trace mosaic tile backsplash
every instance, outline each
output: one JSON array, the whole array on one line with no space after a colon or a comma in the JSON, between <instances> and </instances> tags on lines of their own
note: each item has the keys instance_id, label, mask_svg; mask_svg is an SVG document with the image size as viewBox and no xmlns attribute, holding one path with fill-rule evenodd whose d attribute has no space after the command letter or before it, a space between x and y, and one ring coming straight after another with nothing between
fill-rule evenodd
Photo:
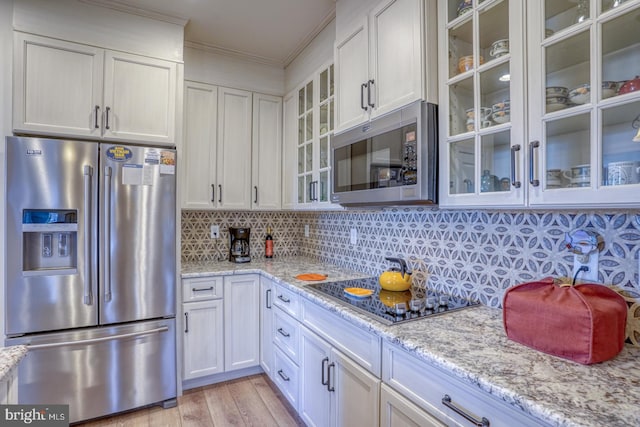
<instances>
[{"instance_id":1,"label":"mosaic tile backsplash","mask_svg":"<svg viewBox=\"0 0 640 427\"><path fill-rule=\"evenodd\" d=\"M597 232L603 237L605 246L600 255L598 276L600 282L613 285L627 298L630 309L627 329L630 341L637 345L640 341L640 287L638 273L640 242L640 211L631 211L570 213L565 211L549 212L443 210L429 207L385 208L387 209L310 212L215 212L182 211L182 257L184 261L224 259L228 257L228 226L251 226L251 256L264 256L264 239L267 225L273 228L275 256L303 255L376 276L390 266L385 256L404 257L414 271L414 281L426 281L427 286L476 300L492 307L500 307L504 291L513 285L549 276L572 276L573 257L564 246L564 233L580 228ZM214 240L209 238L209 224L220 224L222 239ZM350 231L353 227L358 231L357 245L350 245ZM304 224L310 226L310 237L304 237Z\"/></svg>"}]
</instances>

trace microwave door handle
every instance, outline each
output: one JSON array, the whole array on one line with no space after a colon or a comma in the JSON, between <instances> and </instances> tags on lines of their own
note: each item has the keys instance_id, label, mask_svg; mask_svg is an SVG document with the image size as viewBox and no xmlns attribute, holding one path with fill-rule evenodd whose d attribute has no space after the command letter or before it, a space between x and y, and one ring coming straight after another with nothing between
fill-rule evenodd
<instances>
[{"instance_id":1,"label":"microwave door handle","mask_svg":"<svg viewBox=\"0 0 640 427\"><path fill-rule=\"evenodd\" d=\"M91 243L91 231L92 229L91 224L92 214L91 210L92 202L92 181L93 169L91 166L85 165L83 169L84 181L84 257L85 275L84 282L83 303L86 305L92 305L92 288Z\"/></svg>"},{"instance_id":2,"label":"microwave door handle","mask_svg":"<svg viewBox=\"0 0 640 427\"><path fill-rule=\"evenodd\" d=\"M364 100L364 89L368 87L368 83L363 83L361 86L360 98L361 102L361 108L365 111L369 110L368 109L367 105L365 105Z\"/></svg>"},{"instance_id":3,"label":"microwave door handle","mask_svg":"<svg viewBox=\"0 0 640 427\"><path fill-rule=\"evenodd\" d=\"M104 263L104 287L105 285L104 301L107 302L111 301L112 297L110 272L111 264L110 254L111 214L111 188L112 168L108 166L105 169L105 181L104 210L104 249L103 253Z\"/></svg>"}]
</instances>

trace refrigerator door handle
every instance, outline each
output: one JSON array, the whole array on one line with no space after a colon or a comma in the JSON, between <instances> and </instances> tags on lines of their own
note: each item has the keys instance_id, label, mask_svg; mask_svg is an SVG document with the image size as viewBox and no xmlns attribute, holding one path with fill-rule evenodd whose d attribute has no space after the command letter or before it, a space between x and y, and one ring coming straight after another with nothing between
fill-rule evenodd
<instances>
[{"instance_id":1,"label":"refrigerator door handle","mask_svg":"<svg viewBox=\"0 0 640 427\"><path fill-rule=\"evenodd\" d=\"M105 287L104 296L104 301L107 302L111 301L112 297L110 274L110 254L111 218L110 214L111 210L110 208L111 202L111 185L112 169L110 166L106 166L104 175L105 175L104 214L104 289Z\"/></svg>"},{"instance_id":2,"label":"refrigerator door handle","mask_svg":"<svg viewBox=\"0 0 640 427\"><path fill-rule=\"evenodd\" d=\"M57 343L37 344L33 345L27 344L28 349L31 350L60 347L82 345L86 345L109 341L118 340L135 337L138 338L159 333L165 332L169 330L168 326L164 326L159 328L151 329L146 331L121 334L83 340L62 342Z\"/></svg>"},{"instance_id":3,"label":"refrigerator door handle","mask_svg":"<svg viewBox=\"0 0 640 427\"><path fill-rule=\"evenodd\" d=\"M91 248L92 243L91 240L91 232L92 228L91 224L92 214L91 210L92 202L92 184L93 168L86 164L83 169L84 179L84 238L85 242L84 247L84 257L85 273L83 303L86 305L92 305L92 293Z\"/></svg>"}]
</instances>

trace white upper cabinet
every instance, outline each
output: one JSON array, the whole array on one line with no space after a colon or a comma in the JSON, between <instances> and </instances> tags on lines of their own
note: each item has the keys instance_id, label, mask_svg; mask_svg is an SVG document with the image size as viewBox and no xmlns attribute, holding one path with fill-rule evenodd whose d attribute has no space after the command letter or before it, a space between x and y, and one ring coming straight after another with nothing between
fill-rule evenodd
<instances>
[{"instance_id":1,"label":"white upper cabinet","mask_svg":"<svg viewBox=\"0 0 640 427\"><path fill-rule=\"evenodd\" d=\"M525 26L523 2L519 0L473 1L464 2L449 0L440 2L439 15L439 74L441 83L439 96L440 170L439 204L443 206L524 206L527 187L524 182L525 136L525 70L524 35L522 30Z\"/></svg>"},{"instance_id":2,"label":"white upper cabinet","mask_svg":"<svg viewBox=\"0 0 640 427\"><path fill-rule=\"evenodd\" d=\"M182 207L190 209L230 209L247 210L251 209L276 210L281 209L282 98L235 89L188 81L184 88L184 123L183 176Z\"/></svg>"},{"instance_id":3,"label":"white upper cabinet","mask_svg":"<svg viewBox=\"0 0 640 427\"><path fill-rule=\"evenodd\" d=\"M635 23L640 19L640 1L584 0L550 0L526 2L507 0L446 0L439 11L439 28L441 169L439 198L441 206L620 207L640 206L640 146L636 141L640 140L640 80L634 81L640 61L640 33Z\"/></svg>"},{"instance_id":4,"label":"white upper cabinet","mask_svg":"<svg viewBox=\"0 0 640 427\"><path fill-rule=\"evenodd\" d=\"M345 37L336 42L334 57L337 81L337 119L338 129L347 129L365 121L369 115L369 102L374 102L370 99L371 93L369 86L369 68L368 19L365 17L357 22L350 33Z\"/></svg>"},{"instance_id":5,"label":"white upper cabinet","mask_svg":"<svg viewBox=\"0 0 640 427\"><path fill-rule=\"evenodd\" d=\"M427 0L384 0L372 9L367 16L355 20L351 27L344 29L337 36L335 46L336 81L337 91L336 131L339 132L360 124L369 118L384 114L420 99L426 99L425 78L435 78L435 68L425 66L425 37L431 37L430 31L435 33L435 25L426 25L427 22L435 21L435 1Z\"/></svg>"},{"instance_id":6,"label":"white upper cabinet","mask_svg":"<svg viewBox=\"0 0 640 427\"><path fill-rule=\"evenodd\" d=\"M104 139L129 140L151 142L173 142L175 131L176 75L176 63L117 52L105 51L104 99L105 121L103 125Z\"/></svg>"},{"instance_id":7,"label":"white upper cabinet","mask_svg":"<svg viewBox=\"0 0 640 427\"><path fill-rule=\"evenodd\" d=\"M322 67L296 91L296 96L287 98L285 123L286 129L285 144L285 169L289 169L285 174L285 185L289 185L287 190L292 196L286 203L300 209L339 208L341 206L330 203L331 181L331 161L330 142L334 132L334 115L335 103L334 80L334 66L330 64Z\"/></svg>"},{"instance_id":8,"label":"white upper cabinet","mask_svg":"<svg viewBox=\"0 0 640 427\"><path fill-rule=\"evenodd\" d=\"M253 194L252 209L279 210L281 206L282 191L281 182L282 142L282 98L261 94L253 94L253 128L252 151L251 157L252 161L252 186Z\"/></svg>"},{"instance_id":9,"label":"white upper cabinet","mask_svg":"<svg viewBox=\"0 0 640 427\"><path fill-rule=\"evenodd\" d=\"M29 133L55 136L175 144L177 63L118 52L23 33L15 32L14 55L14 113L13 126L16 133Z\"/></svg>"},{"instance_id":10,"label":"white upper cabinet","mask_svg":"<svg viewBox=\"0 0 640 427\"><path fill-rule=\"evenodd\" d=\"M640 133L640 80L633 80L638 77L640 60L640 1L547 0L528 3L527 15L530 28L528 39L529 69L530 78L529 91L530 129L529 135L531 175L529 185L530 205L595 206L599 205L628 207L640 205Z\"/></svg>"},{"instance_id":11,"label":"white upper cabinet","mask_svg":"<svg viewBox=\"0 0 640 427\"><path fill-rule=\"evenodd\" d=\"M185 82L184 95L184 134L181 171L183 179L182 208L203 209L212 209L216 203L216 177L215 173L217 141L217 94L219 89L215 86L193 82Z\"/></svg>"},{"instance_id":12,"label":"white upper cabinet","mask_svg":"<svg viewBox=\"0 0 640 427\"><path fill-rule=\"evenodd\" d=\"M251 129L253 104L251 92L235 89L220 87L218 91L218 155L216 169L218 207L224 209L240 209L247 210L251 208L251 147L252 133Z\"/></svg>"}]
</instances>

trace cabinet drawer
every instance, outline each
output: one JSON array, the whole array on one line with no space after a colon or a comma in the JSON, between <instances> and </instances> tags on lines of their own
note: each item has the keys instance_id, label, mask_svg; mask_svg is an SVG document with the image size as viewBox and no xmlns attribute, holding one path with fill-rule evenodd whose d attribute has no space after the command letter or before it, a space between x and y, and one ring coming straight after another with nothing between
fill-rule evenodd
<instances>
[{"instance_id":1,"label":"cabinet drawer","mask_svg":"<svg viewBox=\"0 0 640 427\"><path fill-rule=\"evenodd\" d=\"M275 347L274 350L274 373L273 377L274 381L282 393L292 405L296 411L298 411L299 391L299 367L287 357L279 348Z\"/></svg>"},{"instance_id":2,"label":"cabinet drawer","mask_svg":"<svg viewBox=\"0 0 640 427\"><path fill-rule=\"evenodd\" d=\"M297 364L299 361L299 334L300 326L298 321L286 314L278 308L276 308L273 313L273 342Z\"/></svg>"},{"instance_id":3,"label":"cabinet drawer","mask_svg":"<svg viewBox=\"0 0 640 427\"><path fill-rule=\"evenodd\" d=\"M426 411L447 424L468 425L468 421L443 403L443 397L449 396L451 403L479 421L485 418L490 422L491 427L532 426L546 426L542 421L537 420L512 406L495 398L482 390L473 387L411 355L404 350L384 342L383 347L382 370L382 380L410 400Z\"/></svg>"},{"instance_id":4,"label":"cabinet drawer","mask_svg":"<svg viewBox=\"0 0 640 427\"><path fill-rule=\"evenodd\" d=\"M190 302L214 299L218 299L223 297L223 276L218 277L207 277L183 279L183 302Z\"/></svg>"},{"instance_id":5,"label":"cabinet drawer","mask_svg":"<svg viewBox=\"0 0 640 427\"><path fill-rule=\"evenodd\" d=\"M342 352L378 378L380 378L381 360L381 341L379 337L363 329L353 325L336 315L310 301L304 300L302 307L302 317L304 325L313 331L325 340L335 346Z\"/></svg>"},{"instance_id":6,"label":"cabinet drawer","mask_svg":"<svg viewBox=\"0 0 640 427\"><path fill-rule=\"evenodd\" d=\"M276 285L274 291L275 295L273 300L273 304L281 309L290 315L295 318L299 315L300 309L300 304L299 295L287 289L280 285Z\"/></svg>"}]
</instances>

